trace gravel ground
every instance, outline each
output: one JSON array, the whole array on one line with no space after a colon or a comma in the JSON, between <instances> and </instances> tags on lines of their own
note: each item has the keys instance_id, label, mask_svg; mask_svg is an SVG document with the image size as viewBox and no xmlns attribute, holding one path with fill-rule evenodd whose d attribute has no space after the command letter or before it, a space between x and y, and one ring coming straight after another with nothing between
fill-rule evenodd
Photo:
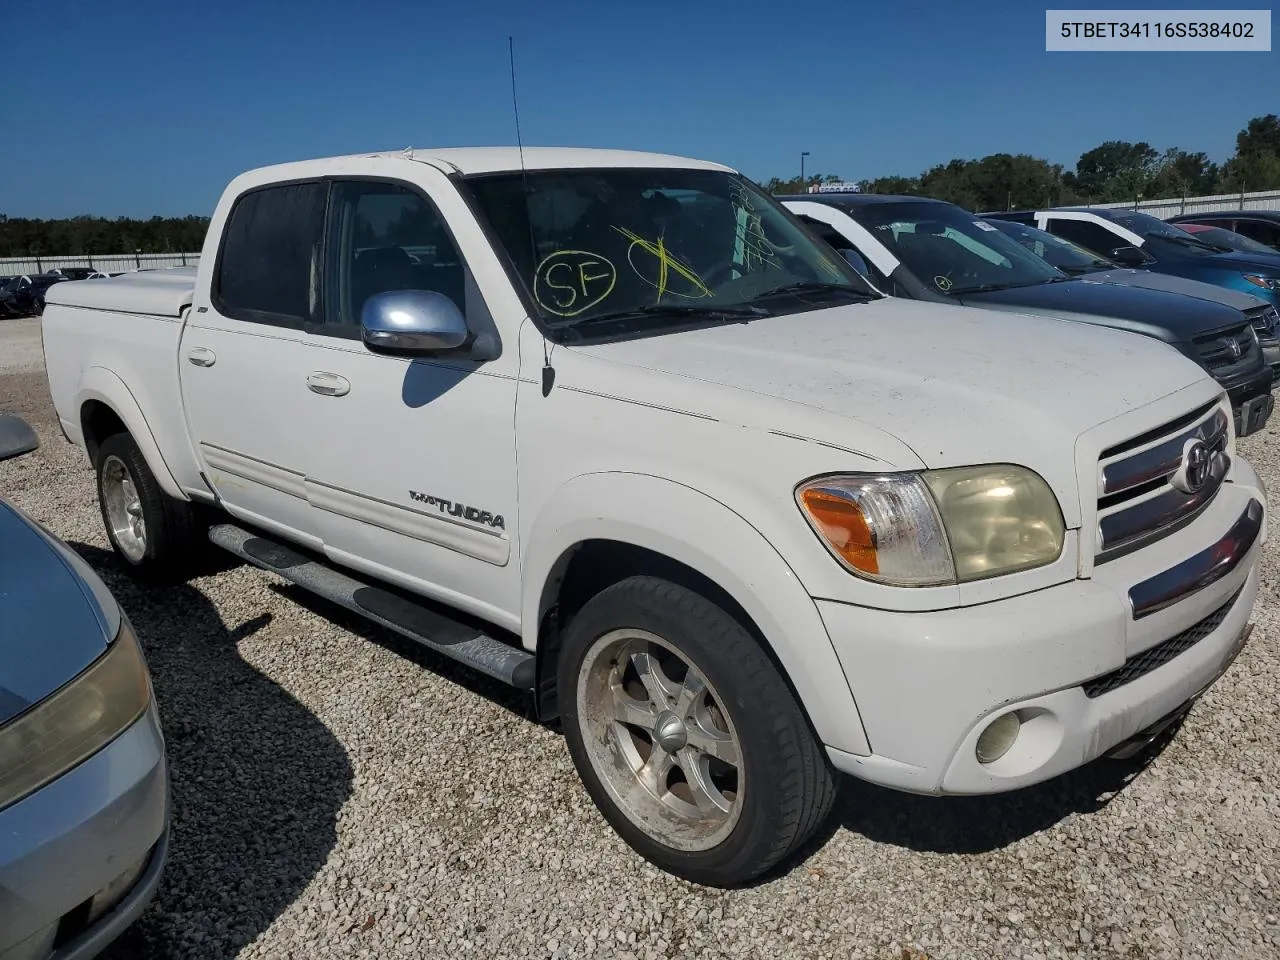
<instances>
[{"instance_id":1,"label":"gravel ground","mask_svg":"<svg viewBox=\"0 0 1280 960\"><path fill-rule=\"evenodd\" d=\"M36 321L0 321L0 407L31 418L45 444L39 453L0 467L0 493L65 537L103 576L135 623L149 656L171 759L175 810L172 855L156 901L110 954L111 958L326 957L749 957L753 958L1270 957L1279 956L1280 727L1275 580L1278 540L1270 542L1252 642L1162 750L1140 762L1105 761L1041 786L990 799L917 799L846 780L830 824L803 855L747 891L710 891L670 878L639 860L613 835L580 787L559 734L531 721L526 699L293 590L266 573L229 563L179 589L141 589L124 576L106 547L89 468L58 433L41 370ZM1279 424L1241 444L1272 490L1280 489Z\"/></svg>"}]
</instances>

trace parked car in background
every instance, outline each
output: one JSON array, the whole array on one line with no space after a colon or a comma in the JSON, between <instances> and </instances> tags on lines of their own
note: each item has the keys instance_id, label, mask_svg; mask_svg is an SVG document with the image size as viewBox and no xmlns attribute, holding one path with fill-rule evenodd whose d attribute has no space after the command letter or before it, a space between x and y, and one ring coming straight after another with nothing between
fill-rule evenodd
<instances>
[{"instance_id":1,"label":"parked car in background","mask_svg":"<svg viewBox=\"0 0 1280 960\"><path fill-rule=\"evenodd\" d=\"M852 248L863 262L858 268L882 291L894 296L1084 322L1144 334L1169 344L1200 364L1229 394L1240 437L1259 431L1271 416L1274 373L1265 361L1257 333L1243 312L1222 302L1139 286L1090 282L1070 276L984 220L954 204L921 197L833 193L779 198L790 210L803 218L842 254Z\"/></svg>"},{"instance_id":2,"label":"parked car in background","mask_svg":"<svg viewBox=\"0 0 1280 960\"><path fill-rule=\"evenodd\" d=\"M1182 225L1197 224L1221 228L1242 235L1275 251L1280 251L1280 210L1240 210L1182 214L1167 218L1166 222Z\"/></svg>"},{"instance_id":3,"label":"parked car in background","mask_svg":"<svg viewBox=\"0 0 1280 960\"><path fill-rule=\"evenodd\" d=\"M1219 678L1247 640L1266 534L1266 493L1237 446L1227 394L1196 362L1152 339L1090 325L883 296L748 178L716 162L623 150L481 147L325 158L249 171L229 183L214 212L198 267L55 287L42 325L49 390L63 430L94 467L109 540L126 569L171 573L203 540L522 691L541 720L557 718L586 791L622 839L662 868L696 882L737 887L799 849L828 816L839 771L914 793L984 794L1013 790L1149 742Z\"/></svg>"},{"instance_id":4,"label":"parked car in background","mask_svg":"<svg viewBox=\"0 0 1280 960\"><path fill-rule=\"evenodd\" d=\"M63 277L68 280L81 280L91 278L97 271L91 267L72 266L70 267L62 267L50 269L48 273L52 275L58 275Z\"/></svg>"},{"instance_id":5,"label":"parked car in background","mask_svg":"<svg viewBox=\"0 0 1280 960\"><path fill-rule=\"evenodd\" d=\"M1258 253L1270 256L1280 251L1226 228L1199 223L1179 223L1177 226L1197 239L1221 250L1248 253Z\"/></svg>"},{"instance_id":6,"label":"parked car in background","mask_svg":"<svg viewBox=\"0 0 1280 960\"><path fill-rule=\"evenodd\" d=\"M103 583L79 555L14 506L0 499L0 960L82 960L100 953L140 914L155 893L166 859L169 828L169 779L163 739L145 657L127 619ZM37 437L22 419L0 414L0 461L35 450Z\"/></svg>"},{"instance_id":7,"label":"parked car in background","mask_svg":"<svg viewBox=\"0 0 1280 960\"><path fill-rule=\"evenodd\" d=\"M1251 293L1280 307L1280 254L1226 252L1200 241L1177 226L1144 213L1121 209L1064 208L1048 210L988 213L984 217L1025 223L1070 240L1123 265L1180 276Z\"/></svg>"},{"instance_id":8,"label":"parked car in background","mask_svg":"<svg viewBox=\"0 0 1280 960\"><path fill-rule=\"evenodd\" d=\"M56 274L22 275L11 281L0 293L0 315L21 316L39 315L43 312L45 301L44 295L48 288L58 283L66 281L67 278Z\"/></svg>"},{"instance_id":9,"label":"parked car in background","mask_svg":"<svg viewBox=\"0 0 1280 960\"><path fill-rule=\"evenodd\" d=\"M1097 282L1108 282L1178 293L1206 300L1216 300L1238 309L1248 317L1258 335L1265 360L1275 373L1280 374L1280 309L1253 294L1172 275L1143 269L1126 268L1065 239L1019 222L987 218L987 222L1063 272Z\"/></svg>"}]
</instances>

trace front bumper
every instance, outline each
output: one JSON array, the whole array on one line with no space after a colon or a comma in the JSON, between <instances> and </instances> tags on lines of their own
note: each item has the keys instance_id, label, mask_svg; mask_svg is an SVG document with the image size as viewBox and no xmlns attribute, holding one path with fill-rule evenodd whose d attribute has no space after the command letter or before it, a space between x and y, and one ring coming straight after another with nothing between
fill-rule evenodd
<instances>
[{"instance_id":1,"label":"front bumper","mask_svg":"<svg viewBox=\"0 0 1280 960\"><path fill-rule=\"evenodd\" d=\"M1110 752L1181 709L1217 680L1242 648L1259 583L1259 556L1266 534L1265 498L1250 466L1237 459L1235 478L1195 522L1141 551L1096 568L1092 578L981 605L928 613L873 610L827 600L815 600L850 684L872 752L863 757L827 748L834 766L852 775L909 792L932 794L983 794L1012 790L1054 777ZM992 719L1016 711L1022 724L1013 748L993 763L977 761L975 744ZM1168 590L1168 601L1135 618L1130 593L1145 581L1156 581ZM1240 520L1260 513L1249 538L1241 534ZM1161 576L1176 571L1185 584Z\"/></svg>"},{"instance_id":2,"label":"front bumper","mask_svg":"<svg viewBox=\"0 0 1280 960\"><path fill-rule=\"evenodd\" d=\"M156 891L168 852L169 781L162 737L154 703L138 721L101 751L30 796L0 813L0 960L81 960L97 955L140 915Z\"/></svg>"},{"instance_id":3,"label":"front bumper","mask_svg":"<svg viewBox=\"0 0 1280 960\"><path fill-rule=\"evenodd\" d=\"M1273 374L1280 375L1280 339L1260 339L1264 362L1273 372Z\"/></svg>"},{"instance_id":4,"label":"front bumper","mask_svg":"<svg viewBox=\"0 0 1280 960\"><path fill-rule=\"evenodd\" d=\"M1236 436L1243 437L1260 431L1267 423L1274 407L1272 392L1275 374L1270 366L1264 366L1259 374L1244 382L1228 386L1227 392L1232 407Z\"/></svg>"}]
</instances>

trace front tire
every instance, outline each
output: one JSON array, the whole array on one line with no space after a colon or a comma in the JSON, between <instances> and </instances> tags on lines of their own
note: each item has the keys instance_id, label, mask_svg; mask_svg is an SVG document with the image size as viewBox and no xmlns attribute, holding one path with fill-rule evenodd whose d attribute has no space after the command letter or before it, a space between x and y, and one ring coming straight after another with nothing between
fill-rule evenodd
<instances>
[{"instance_id":1,"label":"front tire","mask_svg":"<svg viewBox=\"0 0 1280 960\"><path fill-rule=\"evenodd\" d=\"M633 849L660 868L696 883L720 887L738 886L765 872L802 844L826 818L834 799L835 781L830 767L793 694L757 641L739 622L714 603L688 588L654 577L632 577L606 589L586 603L565 629L558 676L563 727L571 757L592 799L612 826Z\"/></svg>"},{"instance_id":2,"label":"front tire","mask_svg":"<svg viewBox=\"0 0 1280 960\"><path fill-rule=\"evenodd\" d=\"M117 555L128 567L142 576L164 578L179 576L188 569L199 541L196 511L192 504L169 497L163 491L133 438L127 433L118 433L104 439L97 452L95 467L100 508L108 539Z\"/></svg>"}]
</instances>

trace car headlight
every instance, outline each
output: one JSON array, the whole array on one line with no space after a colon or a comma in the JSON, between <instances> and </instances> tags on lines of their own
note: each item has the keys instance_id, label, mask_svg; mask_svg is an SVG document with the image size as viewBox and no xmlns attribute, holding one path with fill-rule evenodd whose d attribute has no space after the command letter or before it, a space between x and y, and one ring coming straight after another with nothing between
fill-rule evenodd
<instances>
[{"instance_id":1,"label":"car headlight","mask_svg":"<svg viewBox=\"0 0 1280 960\"><path fill-rule=\"evenodd\" d=\"M1243 274L1244 279L1257 286L1272 291L1280 291L1280 278L1265 277L1265 276L1253 274Z\"/></svg>"},{"instance_id":2,"label":"car headlight","mask_svg":"<svg viewBox=\"0 0 1280 960\"><path fill-rule=\"evenodd\" d=\"M902 586L933 586L972 581L1046 565L1060 557L1065 537L1065 525L1057 499L1039 474L1017 465L1000 464L896 474L827 476L801 484L795 498L812 529L837 559L854 574L879 582Z\"/></svg>"},{"instance_id":3,"label":"car headlight","mask_svg":"<svg viewBox=\"0 0 1280 960\"><path fill-rule=\"evenodd\" d=\"M121 734L140 717L150 703L151 689L145 659L127 620L122 617L119 634L97 660L63 687L0 728L0 810L19 801L93 755Z\"/></svg>"}]
</instances>

